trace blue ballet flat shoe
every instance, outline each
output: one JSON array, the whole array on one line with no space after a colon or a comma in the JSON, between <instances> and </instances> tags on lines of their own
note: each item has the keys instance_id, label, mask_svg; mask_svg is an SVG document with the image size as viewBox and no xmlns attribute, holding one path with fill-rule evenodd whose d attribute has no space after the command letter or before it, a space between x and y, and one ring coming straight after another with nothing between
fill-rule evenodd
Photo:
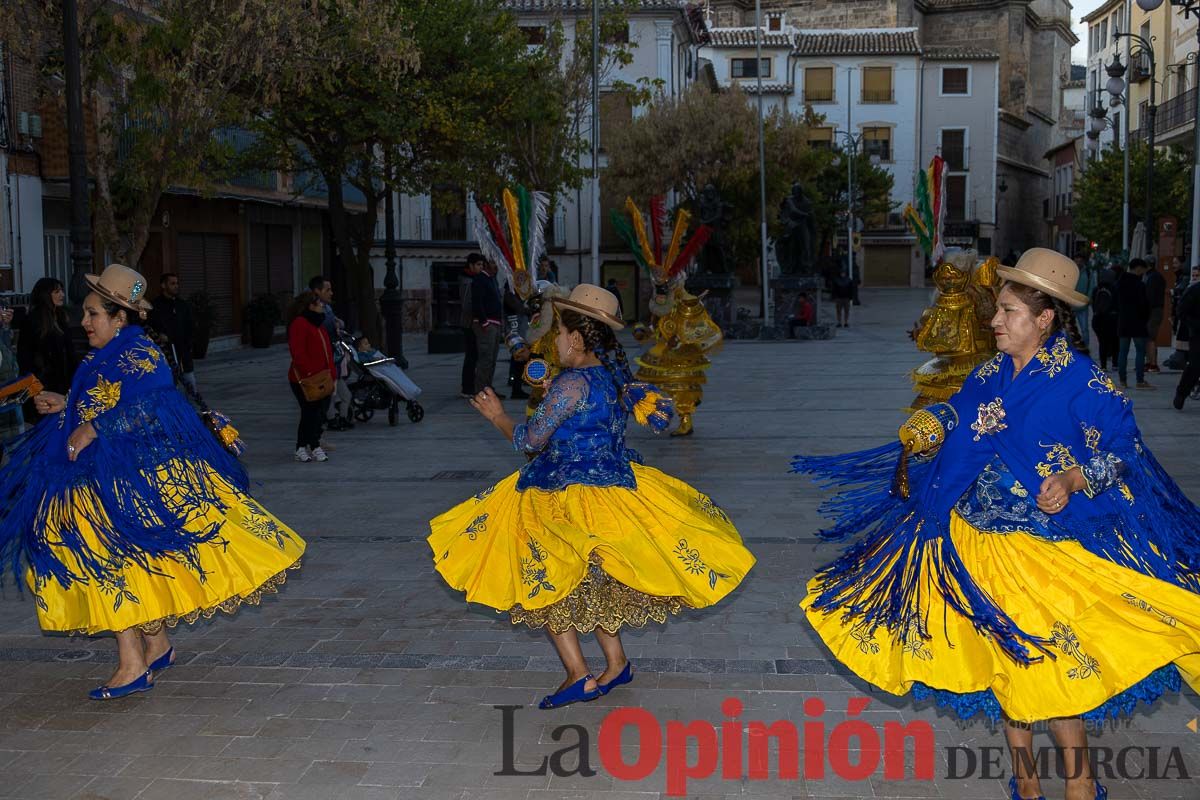
<instances>
[{"instance_id":1,"label":"blue ballet flat shoe","mask_svg":"<svg viewBox=\"0 0 1200 800\"><path fill-rule=\"evenodd\" d=\"M588 693L584 688L587 680L595 680L590 674L558 692L544 697L539 704L539 708L544 710L558 708L578 702L587 702L598 698L602 693L599 688Z\"/></svg>"},{"instance_id":2,"label":"blue ballet flat shoe","mask_svg":"<svg viewBox=\"0 0 1200 800\"><path fill-rule=\"evenodd\" d=\"M1040 795L1035 798L1022 798L1017 789L1017 778L1013 775L1010 779L1009 787L1011 796L1011 800L1047 800L1044 796Z\"/></svg>"},{"instance_id":3,"label":"blue ballet flat shoe","mask_svg":"<svg viewBox=\"0 0 1200 800\"><path fill-rule=\"evenodd\" d=\"M172 646L171 648L149 665L149 670L157 674L170 668L173 664L173 658L174 651Z\"/></svg>"},{"instance_id":4,"label":"blue ballet flat shoe","mask_svg":"<svg viewBox=\"0 0 1200 800\"><path fill-rule=\"evenodd\" d=\"M1095 800L1107 800L1108 796L1108 789L1102 785L1099 780L1095 780L1096 791Z\"/></svg>"},{"instance_id":5,"label":"blue ballet flat shoe","mask_svg":"<svg viewBox=\"0 0 1200 800\"><path fill-rule=\"evenodd\" d=\"M633 675L630 662L627 663L623 670L614 678L606 684L598 683L596 684L601 695L606 695L614 688L621 685L630 683L633 679Z\"/></svg>"},{"instance_id":6,"label":"blue ballet flat shoe","mask_svg":"<svg viewBox=\"0 0 1200 800\"><path fill-rule=\"evenodd\" d=\"M90 691L88 697L93 700L102 701L121 698L132 694L151 690L154 685L151 679L153 674L149 669L131 683L118 687L112 687L102 686Z\"/></svg>"}]
</instances>

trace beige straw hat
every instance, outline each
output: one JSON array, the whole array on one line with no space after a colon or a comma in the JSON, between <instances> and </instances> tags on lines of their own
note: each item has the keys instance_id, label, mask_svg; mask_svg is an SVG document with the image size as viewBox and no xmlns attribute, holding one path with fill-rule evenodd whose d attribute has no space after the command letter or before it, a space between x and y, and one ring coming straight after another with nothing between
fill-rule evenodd
<instances>
[{"instance_id":1,"label":"beige straw hat","mask_svg":"<svg viewBox=\"0 0 1200 800\"><path fill-rule=\"evenodd\" d=\"M619 308L617 297L607 289L589 284L581 284L574 287L567 299L554 298L554 304L603 322L615 330L621 330L625 324L617 315Z\"/></svg>"},{"instance_id":2,"label":"beige straw hat","mask_svg":"<svg viewBox=\"0 0 1200 800\"><path fill-rule=\"evenodd\" d=\"M109 264L100 276L89 274L84 276L93 291L108 300L133 311L143 312L151 310L153 306L144 297L147 286L146 279L139 272L119 264Z\"/></svg>"},{"instance_id":3,"label":"beige straw hat","mask_svg":"<svg viewBox=\"0 0 1200 800\"><path fill-rule=\"evenodd\" d=\"M999 266L996 271L1003 279L1037 289L1074 307L1079 308L1087 305L1090 300L1087 296L1075 290L1079 276L1079 269L1072 259L1053 250L1035 247L1025 251L1014 267Z\"/></svg>"}]
</instances>

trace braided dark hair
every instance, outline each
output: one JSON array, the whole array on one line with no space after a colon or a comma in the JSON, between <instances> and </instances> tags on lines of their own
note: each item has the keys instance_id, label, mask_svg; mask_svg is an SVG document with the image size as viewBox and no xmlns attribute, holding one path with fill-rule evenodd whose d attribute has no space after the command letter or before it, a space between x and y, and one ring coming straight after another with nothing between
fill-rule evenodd
<instances>
[{"instance_id":1,"label":"braided dark hair","mask_svg":"<svg viewBox=\"0 0 1200 800\"><path fill-rule=\"evenodd\" d=\"M619 392L632 380L627 357L612 328L600 321L575 311L567 309L559 309L559 322L570 332L580 334L583 339L585 349L595 354L609 373Z\"/></svg>"},{"instance_id":2,"label":"braided dark hair","mask_svg":"<svg viewBox=\"0 0 1200 800\"><path fill-rule=\"evenodd\" d=\"M1052 336L1060 331L1064 332L1070 346L1078 352L1088 354L1088 349L1083 340L1074 311L1067 303L1035 288L1014 282L1008 281L1000 288L1009 290L1029 308L1035 317L1047 309L1054 311L1054 316L1048 336Z\"/></svg>"}]
</instances>

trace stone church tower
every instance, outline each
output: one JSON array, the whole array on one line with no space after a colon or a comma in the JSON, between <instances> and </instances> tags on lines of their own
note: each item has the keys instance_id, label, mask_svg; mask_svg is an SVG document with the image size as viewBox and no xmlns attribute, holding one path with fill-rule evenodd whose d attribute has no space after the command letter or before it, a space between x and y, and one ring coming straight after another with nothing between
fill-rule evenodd
<instances>
[{"instance_id":1,"label":"stone church tower","mask_svg":"<svg viewBox=\"0 0 1200 800\"><path fill-rule=\"evenodd\" d=\"M998 170L1008 188L1000 199L996 254L1002 257L1011 249L1020 251L1033 246L1052 246L1044 205L1052 195L1050 171L1043 155L1065 137L1059 129L1063 83L1070 79L1070 48L1078 41L1070 27L1070 0L761 0L763 12L783 12L783 25L798 29L847 29L917 27L922 47L955 47L994 52L1000 59L1000 86L997 100L1000 119L997 153ZM708 0L711 27L753 26L754 0ZM926 162L933 153L921 153Z\"/></svg>"}]
</instances>

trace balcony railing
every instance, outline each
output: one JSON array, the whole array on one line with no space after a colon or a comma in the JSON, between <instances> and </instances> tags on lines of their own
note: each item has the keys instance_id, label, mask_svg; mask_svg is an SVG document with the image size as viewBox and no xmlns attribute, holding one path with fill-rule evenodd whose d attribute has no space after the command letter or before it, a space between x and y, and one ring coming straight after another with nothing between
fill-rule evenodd
<instances>
[{"instance_id":1,"label":"balcony railing","mask_svg":"<svg viewBox=\"0 0 1200 800\"><path fill-rule=\"evenodd\" d=\"M862 95L861 102L865 104L868 103L886 103L893 102L894 98L894 91L890 89L886 90L863 90Z\"/></svg>"},{"instance_id":2,"label":"balcony railing","mask_svg":"<svg viewBox=\"0 0 1200 800\"><path fill-rule=\"evenodd\" d=\"M1194 120L1196 115L1196 103L1197 89L1191 89L1158 105L1155 129L1158 137L1177 128L1185 126Z\"/></svg>"}]
</instances>

